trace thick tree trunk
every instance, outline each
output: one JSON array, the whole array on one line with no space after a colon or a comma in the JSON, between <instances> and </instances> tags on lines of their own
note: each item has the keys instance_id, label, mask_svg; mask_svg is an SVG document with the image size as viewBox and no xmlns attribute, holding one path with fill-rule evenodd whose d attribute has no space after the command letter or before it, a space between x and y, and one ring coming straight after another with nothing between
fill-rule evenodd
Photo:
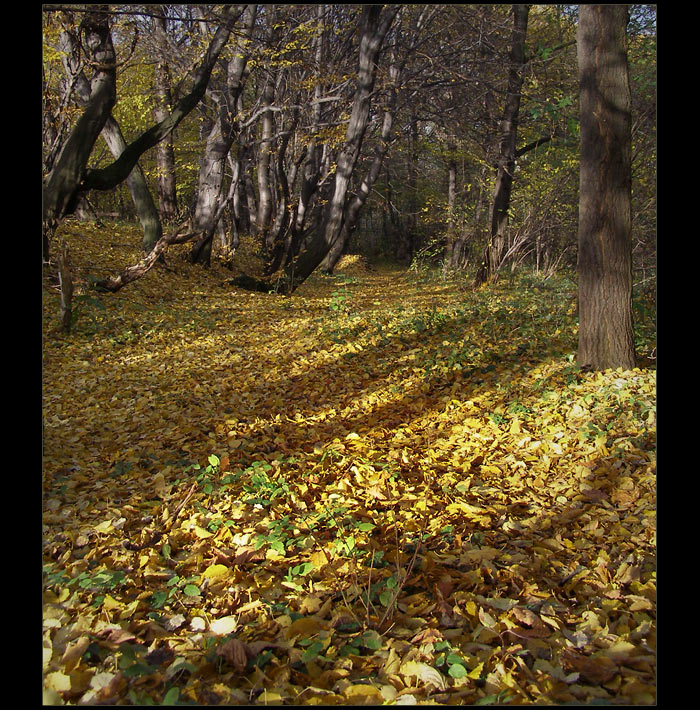
<instances>
[{"instance_id":1,"label":"thick tree trunk","mask_svg":"<svg viewBox=\"0 0 700 710\"><path fill-rule=\"evenodd\" d=\"M272 111L268 109L263 112L261 120L261 128L260 145L258 155L257 173L258 187L258 211L256 224L259 235L265 248L269 251L272 246L269 236L272 211L272 191L270 183L270 172L273 130L274 126ZM270 107L274 99L274 86L272 79L268 77L262 91L261 101L263 106Z\"/></svg>"},{"instance_id":2,"label":"thick tree trunk","mask_svg":"<svg viewBox=\"0 0 700 710\"><path fill-rule=\"evenodd\" d=\"M140 166L136 164L126 180L138 217L143 229L142 247L146 252L150 251L162 235L162 228L160 217ZM114 157L118 158L126 148L126 144L119 126L111 116L103 127L102 135Z\"/></svg>"},{"instance_id":3,"label":"thick tree trunk","mask_svg":"<svg viewBox=\"0 0 700 710\"><path fill-rule=\"evenodd\" d=\"M205 151L200 163L199 184L193 219L193 230L202 234L193 247L191 255L191 261L205 265L210 263L213 238L217 223L222 213L220 206L226 159L238 132L235 118L238 99L243 89L243 76L248 57L247 50L240 49L238 53L230 60L227 69L226 89L218 100L217 116L208 134ZM243 37L246 41L251 36L257 10L257 5L248 5L245 12Z\"/></svg>"},{"instance_id":4,"label":"thick tree trunk","mask_svg":"<svg viewBox=\"0 0 700 710\"><path fill-rule=\"evenodd\" d=\"M318 189L318 183L320 172L319 142L317 136L321 119L322 106L320 100L323 92L323 88L319 78L323 71L323 54L324 6L318 5L316 9L316 17L318 24L317 34L314 40L314 46L315 70L317 77L314 89L314 102L312 112L311 138L308 144L302 174L302 180L297 211L293 227L293 240L300 241L303 233L307 214L310 209L312 200Z\"/></svg>"},{"instance_id":5,"label":"thick tree trunk","mask_svg":"<svg viewBox=\"0 0 700 710\"><path fill-rule=\"evenodd\" d=\"M349 201L339 237L331 246L329 251L319 267L325 272L332 275L334 269L348 244L356 225L361 211L380 173L385 156L388 152L397 103L398 70L396 66L391 66L390 71L392 85L386 109L384 114L379 144L375 153L367 175L360 186L359 190Z\"/></svg>"},{"instance_id":6,"label":"thick tree trunk","mask_svg":"<svg viewBox=\"0 0 700 710\"><path fill-rule=\"evenodd\" d=\"M578 44L581 144L578 255L579 301L579 330L578 365L595 370L622 367L630 370L635 364L632 312L631 170L631 99L625 41L627 5L582 5L579 9Z\"/></svg>"},{"instance_id":7,"label":"thick tree trunk","mask_svg":"<svg viewBox=\"0 0 700 710\"><path fill-rule=\"evenodd\" d=\"M126 181L131 194L138 217L144 230L143 245L145 251L149 251L158 240L162 234L160 219L140 166L136 164ZM79 52L79 40L73 33L66 31L61 34L61 47L64 53L63 58L64 67L67 75L72 78L71 84L75 89L77 95L82 103L86 105L90 102L91 91L90 84L84 73L78 60ZM102 130L101 135L115 159L119 157L126 147L126 142L123 137L120 127L111 115L106 121Z\"/></svg>"},{"instance_id":8,"label":"thick tree trunk","mask_svg":"<svg viewBox=\"0 0 700 710\"><path fill-rule=\"evenodd\" d=\"M195 73L193 86L190 92L176 103L166 119L148 129L130 144L117 160L105 168L85 170L82 182L73 191L85 192L92 189L108 191L125 180L142 154L168 136L195 107L204 95L213 69L222 51L237 20L243 12L244 7L226 5L224 9L224 22L217 30L201 63Z\"/></svg>"},{"instance_id":9,"label":"thick tree trunk","mask_svg":"<svg viewBox=\"0 0 700 710\"><path fill-rule=\"evenodd\" d=\"M385 37L401 6L364 5L362 9L358 78L353 106L346 133L346 143L338 158L333 192L326 215L323 230L315 233L298 257L286 269L285 291L289 294L308 278L319 265L341 234L347 194L351 177L358 158L369 119L370 102L375 80L378 57Z\"/></svg>"},{"instance_id":10,"label":"thick tree trunk","mask_svg":"<svg viewBox=\"0 0 700 710\"><path fill-rule=\"evenodd\" d=\"M70 213L77 203L76 189L83 175L94 144L102 130L116 101L116 60L106 11L86 13L82 25L84 34L83 43L93 64L98 68L91 82L89 100L82 114L76 122L69 136L62 146L43 185L44 260L48 262L48 241L57 223L66 213ZM105 6L96 6L101 10L106 10Z\"/></svg>"},{"instance_id":11,"label":"thick tree trunk","mask_svg":"<svg viewBox=\"0 0 700 710\"><path fill-rule=\"evenodd\" d=\"M509 67L508 89L501 126L501 140L497 163L498 167L493 199L490 238L475 279L475 285L481 285L495 276L501 264L506 248L506 236L516 154L517 130L523 78L523 67L525 63L525 47L529 10L529 5L513 5L514 22Z\"/></svg>"}]
</instances>

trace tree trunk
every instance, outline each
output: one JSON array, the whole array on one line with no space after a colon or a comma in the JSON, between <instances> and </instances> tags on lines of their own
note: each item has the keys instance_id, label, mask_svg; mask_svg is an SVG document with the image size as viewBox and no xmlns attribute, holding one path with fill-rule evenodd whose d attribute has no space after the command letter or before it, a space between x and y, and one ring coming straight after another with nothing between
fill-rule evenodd
<instances>
[{"instance_id":1,"label":"tree trunk","mask_svg":"<svg viewBox=\"0 0 700 710\"><path fill-rule=\"evenodd\" d=\"M264 110L261 121L261 135L257 168L258 192L258 200L257 229L263 245L269 251L272 246L269 236L272 210L272 190L270 184L270 160L272 148L272 140L274 124L272 110ZM261 102L263 106L270 107L274 99L274 84L271 77L268 77L262 91Z\"/></svg>"},{"instance_id":2,"label":"tree trunk","mask_svg":"<svg viewBox=\"0 0 700 710\"><path fill-rule=\"evenodd\" d=\"M89 101L61 148L43 185L44 260L48 261L49 238L59 220L75 207L77 200L76 189L82 177L93 147L107 120L116 101L116 58L111 37L106 6L96 6L101 12L86 12L82 25L84 33L83 43L89 53L89 59L98 68L91 82Z\"/></svg>"},{"instance_id":3,"label":"tree trunk","mask_svg":"<svg viewBox=\"0 0 700 710\"><path fill-rule=\"evenodd\" d=\"M490 241L485 251L475 279L475 285L480 285L494 278L501 264L506 248L506 235L516 153L517 129L523 79L523 67L525 63L525 47L529 10L529 5L513 5L514 22L509 66L508 88L501 127L501 140L497 162L498 168L492 208Z\"/></svg>"},{"instance_id":4,"label":"tree trunk","mask_svg":"<svg viewBox=\"0 0 700 710\"><path fill-rule=\"evenodd\" d=\"M217 100L218 104L217 116L210 129L206 143L205 152L200 162L199 185L193 219L193 231L202 233L191 251L191 261L205 265L210 264L213 237L221 213L220 206L226 158L237 135L238 129L235 121L236 109L243 86L243 76L247 62L248 52L241 49L228 63L226 85L225 90ZM249 5L246 9L242 34L245 41L251 37L257 9L257 5Z\"/></svg>"},{"instance_id":5,"label":"tree trunk","mask_svg":"<svg viewBox=\"0 0 700 710\"><path fill-rule=\"evenodd\" d=\"M223 23L217 30L202 61L194 74L192 90L175 104L167 118L147 130L131 143L115 162L101 169L89 169L84 171L84 176L81 182L73 188L73 192L84 192L92 189L101 190L110 190L125 180L142 154L168 136L195 107L204 95L213 69L232 31L234 26L244 9L239 6L225 6L224 12L225 18Z\"/></svg>"},{"instance_id":6,"label":"tree trunk","mask_svg":"<svg viewBox=\"0 0 700 710\"><path fill-rule=\"evenodd\" d=\"M325 273L332 274L334 269L348 244L357 223L361 211L380 173L384 159L389 150L390 140L397 104L397 91L399 79L399 69L393 64L389 71L392 85L383 118L380 140L367 175L363 181L358 192L353 196L349 202L339 237L332 246L320 266Z\"/></svg>"},{"instance_id":7,"label":"tree trunk","mask_svg":"<svg viewBox=\"0 0 700 710\"><path fill-rule=\"evenodd\" d=\"M177 213L177 198L173 133L158 143L156 156L158 171L158 200L161 219L167 222L175 220ZM156 105L154 113L157 122L161 122L167 118L172 103L171 82L170 70L166 59L167 49L166 20L162 17L153 16L154 37L162 55L155 68L154 85L156 97Z\"/></svg>"},{"instance_id":8,"label":"tree trunk","mask_svg":"<svg viewBox=\"0 0 700 710\"><path fill-rule=\"evenodd\" d=\"M286 271L285 291L290 294L314 272L339 237L341 233L349 183L358 158L369 119L370 102L376 76L378 57L385 37L401 6L363 5L362 10L358 79L353 106L346 133L346 142L338 157L333 192L326 215L323 229L316 233L296 260L289 265Z\"/></svg>"},{"instance_id":9,"label":"tree trunk","mask_svg":"<svg viewBox=\"0 0 700 710\"><path fill-rule=\"evenodd\" d=\"M629 370L635 363L632 305L631 177L631 98L625 41L627 5L583 5L579 7L578 46L580 101L580 134L581 142L578 252L579 326L578 365L594 370L622 367Z\"/></svg>"},{"instance_id":10,"label":"tree trunk","mask_svg":"<svg viewBox=\"0 0 700 710\"><path fill-rule=\"evenodd\" d=\"M145 251L149 251L158 240L162 234L160 219L140 166L136 164L126 180L139 219L144 230L143 247ZM81 102L85 105L89 104L91 92L90 83L82 70L77 58L79 54L79 40L72 32L64 31L61 36L61 47L63 51L63 65L68 76L74 79L70 82ZM101 135L115 159L119 157L127 146L118 123L111 115L106 121L102 130Z\"/></svg>"},{"instance_id":11,"label":"tree trunk","mask_svg":"<svg viewBox=\"0 0 700 710\"><path fill-rule=\"evenodd\" d=\"M456 235L455 214L456 190L456 163L453 157L448 162L448 189L447 222L447 237L443 259L443 274L447 274L453 266Z\"/></svg>"},{"instance_id":12,"label":"tree trunk","mask_svg":"<svg viewBox=\"0 0 700 710\"><path fill-rule=\"evenodd\" d=\"M319 77L322 73L324 17L325 8L319 4L316 9L316 17L318 25L317 35L314 40L316 83L314 89L314 101L312 113L311 137L308 144L303 169L299 200L293 231L293 239L300 242L306 219L313 195L317 192L320 169L319 142L317 136L321 119L321 99L323 88Z\"/></svg>"}]
</instances>

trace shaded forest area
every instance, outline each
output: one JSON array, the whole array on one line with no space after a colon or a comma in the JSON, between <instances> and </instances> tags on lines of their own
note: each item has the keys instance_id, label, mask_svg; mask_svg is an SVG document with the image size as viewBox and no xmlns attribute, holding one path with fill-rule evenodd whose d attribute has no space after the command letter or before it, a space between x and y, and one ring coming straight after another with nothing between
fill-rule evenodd
<instances>
[{"instance_id":1,"label":"shaded forest area","mask_svg":"<svg viewBox=\"0 0 700 710\"><path fill-rule=\"evenodd\" d=\"M656 11L654 6L450 5L43 5L43 232L42 236L43 690L46 704L656 704Z\"/></svg>"}]
</instances>

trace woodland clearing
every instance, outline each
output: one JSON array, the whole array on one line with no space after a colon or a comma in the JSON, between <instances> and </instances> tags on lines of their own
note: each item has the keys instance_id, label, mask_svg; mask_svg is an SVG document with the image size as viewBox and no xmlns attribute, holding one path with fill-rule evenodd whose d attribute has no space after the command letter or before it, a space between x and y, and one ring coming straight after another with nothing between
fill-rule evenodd
<instances>
[{"instance_id":1,"label":"woodland clearing","mask_svg":"<svg viewBox=\"0 0 700 710\"><path fill-rule=\"evenodd\" d=\"M223 285L232 273L215 263L207 270L186 262L186 247L172 247L162 265L116 294L76 291L76 321L69 336L58 331L58 296L48 279L43 292L43 597L44 699L51 704L552 704L571 703L654 704L656 699L655 369L586 373L576 368L576 287L571 278L517 275L476 291L426 272L363 266L348 256L335 277L314 275L292 297L250 292ZM62 229L81 279L101 278L139 259L135 229L66 222ZM652 306L640 296L636 302L638 353L648 355L655 346Z\"/></svg>"}]
</instances>

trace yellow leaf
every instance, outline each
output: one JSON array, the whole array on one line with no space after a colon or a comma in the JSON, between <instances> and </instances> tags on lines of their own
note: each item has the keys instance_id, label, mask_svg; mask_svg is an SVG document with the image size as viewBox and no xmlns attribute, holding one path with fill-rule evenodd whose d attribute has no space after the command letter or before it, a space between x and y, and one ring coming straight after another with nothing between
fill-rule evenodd
<instances>
[{"instance_id":1,"label":"yellow leaf","mask_svg":"<svg viewBox=\"0 0 700 710\"><path fill-rule=\"evenodd\" d=\"M321 599L317 596L313 595L309 595L302 600L300 607L300 613L307 614L312 614L316 612L320 609L321 605Z\"/></svg>"},{"instance_id":2,"label":"yellow leaf","mask_svg":"<svg viewBox=\"0 0 700 710\"><path fill-rule=\"evenodd\" d=\"M284 698L279 692L273 691L264 690L263 695L260 697L264 699L265 704L272 705L281 705Z\"/></svg>"},{"instance_id":3,"label":"yellow leaf","mask_svg":"<svg viewBox=\"0 0 700 710\"><path fill-rule=\"evenodd\" d=\"M222 564L213 564L208 567L202 574L202 580L207 578L212 579L223 577L229 574L230 570L228 567Z\"/></svg>"},{"instance_id":4,"label":"yellow leaf","mask_svg":"<svg viewBox=\"0 0 700 710\"><path fill-rule=\"evenodd\" d=\"M213 633L217 635L225 635L233 632L236 628L238 623L237 621L237 617L231 616L226 616L212 621L210 628Z\"/></svg>"},{"instance_id":5,"label":"yellow leaf","mask_svg":"<svg viewBox=\"0 0 700 710\"><path fill-rule=\"evenodd\" d=\"M480 678L483 671L484 663L480 662L473 670L468 673L468 677L472 679L476 679Z\"/></svg>"},{"instance_id":6,"label":"yellow leaf","mask_svg":"<svg viewBox=\"0 0 700 710\"><path fill-rule=\"evenodd\" d=\"M109 532L112 528L112 522L110 519L99 524L95 528L95 530L100 533L105 533Z\"/></svg>"},{"instance_id":7,"label":"yellow leaf","mask_svg":"<svg viewBox=\"0 0 700 710\"><path fill-rule=\"evenodd\" d=\"M425 684L429 684L434 686L441 690L445 690L446 683L444 678L437 669L424 663L412 661L407 661L400 666L400 674L406 676L414 676Z\"/></svg>"},{"instance_id":8,"label":"yellow leaf","mask_svg":"<svg viewBox=\"0 0 700 710\"><path fill-rule=\"evenodd\" d=\"M463 502L450 503L446 508L447 512L454 513L464 513L470 515L482 515L488 512L486 509L478 506L474 506Z\"/></svg>"},{"instance_id":9,"label":"yellow leaf","mask_svg":"<svg viewBox=\"0 0 700 710\"><path fill-rule=\"evenodd\" d=\"M382 704L383 698L381 691L372 686L364 684L354 684L347 687L342 691L345 698L352 701L352 704L359 704L363 705L370 704Z\"/></svg>"},{"instance_id":10,"label":"yellow leaf","mask_svg":"<svg viewBox=\"0 0 700 710\"><path fill-rule=\"evenodd\" d=\"M199 526L194 525L193 529L196 536L201 539L205 539L213 536L213 534L205 529Z\"/></svg>"},{"instance_id":11,"label":"yellow leaf","mask_svg":"<svg viewBox=\"0 0 700 710\"><path fill-rule=\"evenodd\" d=\"M71 690L71 681L69 676L59 672L54 672L47 675L45 679L45 685L46 689L58 692L66 692Z\"/></svg>"},{"instance_id":12,"label":"yellow leaf","mask_svg":"<svg viewBox=\"0 0 700 710\"><path fill-rule=\"evenodd\" d=\"M287 628L286 635L288 639L297 636L307 638L316 634L324 628L324 624L320 620L310 617L303 617L296 620Z\"/></svg>"},{"instance_id":13,"label":"yellow leaf","mask_svg":"<svg viewBox=\"0 0 700 710\"><path fill-rule=\"evenodd\" d=\"M104 598L103 604L103 608L108 611L114 610L122 608L122 603L118 601L108 594L106 594Z\"/></svg>"}]
</instances>

